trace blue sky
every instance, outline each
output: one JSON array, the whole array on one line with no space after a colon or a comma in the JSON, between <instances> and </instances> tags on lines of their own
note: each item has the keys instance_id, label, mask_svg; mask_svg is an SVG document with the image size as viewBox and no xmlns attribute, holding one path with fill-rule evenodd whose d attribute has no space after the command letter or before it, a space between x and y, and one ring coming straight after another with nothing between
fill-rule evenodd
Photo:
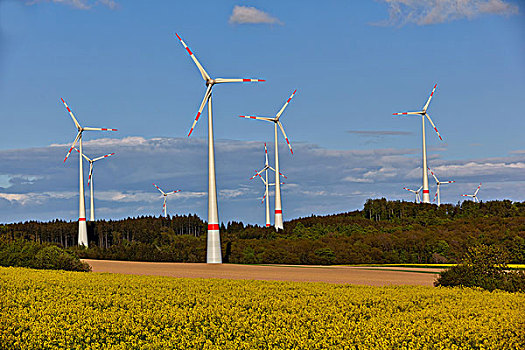
<instances>
[{"instance_id":1,"label":"blue sky","mask_svg":"<svg viewBox=\"0 0 525 350\"><path fill-rule=\"evenodd\" d=\"M427 127L430 165L440 170L442 179L452 177L459 182L442 191L442 201L458 202L458 195L485 180L480 196L483 200L502 198L525 200L525 147L521 103L525 90L525 22L523 2L507 0L383 0L314 2L294 1L92 1L84 0L38 1L0 0L0 117L5 127L0 130L0 221L63 218L76 218L77 158L62 165L63 156L76 131L59 99L64 97L82 124L118 128L117 134L86 133L86 152L101 154L117 151L116 157L97 163L95 185L101 196L98 217L108 217L161 213L151 182L184 190L168 204L172 213L196 212L206 218L206 151L203 139L207 132L205 119L201 119L190 139L185 139L205 89L199 73L173 33L179 32L212 77L262 77L267 83L217 86L214 90L214 119L216 140L222 140L217 152L217 182L225 197L219 204L220 219L264 223L264 212L257 199L263 187L245 181L263 163L262 142L272 140L271 124L237 118L239 114L274 115L294 89L298 90L282 119L296 155L292 156L282 147L282 168L290 176L284 191L285 219L316 213L327 213L357 209L369 196L385 196L392 199L412 199L402 188L419 186L421 130L419 119L393 117L391 113L422 108L434 83L439 85L429 111L443 137L444 143Z\"/></svg>"}]
</instances>

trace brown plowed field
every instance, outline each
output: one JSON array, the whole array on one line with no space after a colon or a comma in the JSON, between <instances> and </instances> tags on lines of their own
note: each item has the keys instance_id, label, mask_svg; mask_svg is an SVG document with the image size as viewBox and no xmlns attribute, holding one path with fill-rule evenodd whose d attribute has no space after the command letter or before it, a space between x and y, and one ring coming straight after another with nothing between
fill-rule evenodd
<instances>
[{"instance_id":1,"label":"brown plowed field","mask_svg":"<svg viewBox=\"0 0 525 350\"><path fill-rule=\"evenodd\" d=\"M181 278L211 278L257 280L295 281L304 282L323 282L341 284L352 284L378 286L389 285L417 285L432 286L440 269L434 269L391 267L368 267L328 266L250 265L224 264L220 265L212 265L197 263L165 263L94 260L86 259L85 261L91 265L93 272L118 273L123 274L167 276Z\"/></svg>"}]
</instances>

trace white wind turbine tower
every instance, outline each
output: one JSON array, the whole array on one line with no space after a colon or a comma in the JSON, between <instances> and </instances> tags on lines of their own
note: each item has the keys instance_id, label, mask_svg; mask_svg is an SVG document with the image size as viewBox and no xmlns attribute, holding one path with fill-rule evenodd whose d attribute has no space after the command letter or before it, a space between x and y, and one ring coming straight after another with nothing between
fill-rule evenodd
<instances>
[{"instance_id":1,"label":"white wind turbine tower","mask_svg":"<svg viewBox=\"0 0 525 350\"><path fill-rule=\"evenodd\" d=\"M161 189L154 183L153 182L154 187L158 189L160 191L164 198L163 205L163 209L165 218L167 218L167 199L168 195L174 194L179 192L182 190L178 190L165 193L162 189Z\"/></svg>"},{"instance_id":2,"label":"white wind turbine tower","mask_svg":"<svg viewBox=\"0 0 525 350\"><path fill-rule=\"evenodd\" d=\"M404 189L415 194L415 203L421 203L421 201L420 192L423 187L422 185L418 190L414 190L404 187L402 188Z\"/></svg>"},{"instance_id":3,"label":"white wind turbine tower","mask_svg":"<svg viewBox=\"0 0 525 350\"><path fill-rule=\"evenodd\" d=\"M435 91L437 86L436 84L433 89L426 103L421 111L411 112L393 113L393 115L420 115L422 122L422 150L423 166L422 164L423 172L423 192L422 203L430 203L429 188L428 184L427 161L426 149L425 126L425 117L427 118L433 127L441 141L442 139L436 127L427 112L428 107Z\"/></svg>"},{"instance_id":4,"label":"white wind turbine tower","mask_svg":"<svg viewBox=\"0 0 525 350\"><path fill-rule=\"evenodd\" d=\"M462 196L468 197L472 197L474 202L478 202L479 204L479 200L477 196L478 193L482 184L480 183L473 195L466 194L462 194Z\"/></svg>"},{"instance_id":5,"label":"white wind turbine tower","mask_svg":"<svg viewBox=\"0 0 525 350\"><path fill-rule=\"evenodd\" d=\"M266 199L266 228L271 226L270 220L269 197L269 186L274 185L269 183L268 176L268 169L275 171L269 164L268 159L268 155L266 143L265 144L265 166L253 176L249 179L251 180L257 176L261 179L265 186L265 193L262 202ZM265 176L264 178L260 175L264 172ZM279 174L286 178L286 176L281 173Z\"/></svg>"},{"instance_id":6,"label":"white wind turbine tower","mask_svg":"<svg viewBox=\"0 0 525 350\"><path fill-rule=\"evenodd\" d=\"M88 241L86 220L85 209L85 197L83 179L83 164L82 157L79 157L79 225L78 244L88 247ZM71 153L77 142L79 143L79 151L80 155L83 155L82 150L82 135L84 131L117 131L117 129L102 128L86 127L82 127L74 116L72 112L62 97L61 99L69 113L78 131L77 135L64 160L65 163Z\"/></svg>"},{"instance_id":7,"label":"white wind turbine tower","mask_svg":"<svg viewBox=\"0 0 525 350\"><path fill-rule=\"evenodd\" d=\"M213 79L205 70L190 49L176 32L176 35L194 62L201 74L207 87L205 94L200 106L194 122L189 132L188 136L190 136L199 118L206 103L208 104L208 132L209 180L208 205L208 224L207 247L207 264L218 264L222 263L222 258L220 240L219 223L217 203L217 196L215 170L214 143L213 131L212 108L212 89L215 84L226 83L249 82L262 82L266 80L258 79L233 79L217 78Z\"/></svg>"},{"instance_id":8,"label":"white wind turbine tower","mask_svg":"<svg viewBox=\"0 0 525 350\"><path fill-rule=\"evenodd\" d=\"M93 222L95 221L94 208L94 187L92 173L93 175L93 166L94 162L111 156L115 154L116 153L112 153L92 159L91 159L87 156L84 154L81 155L89 162L90 166L88 180L88 185L90 188L90 221ZM80 152L75 146L75 150L77 150L80 154Z\"/></svg>"},{"instance_id":9,"label":"white wind turbine tower","mask_svg":"<svg viewBox=\"0 0 525 350\"><path fill-rule=\"evenodd\" d=\"M439 181L436 175L429 169L428 169L431 173L436 182L437 190L436 188L436 193L434 197L434 200L435 202L437 197L437 205L440 206L440 186L444 184L448 184L456 182L454 181Z\"/></svg>"},{"instance_id":10,"label":"white wind turbine tower","mask_svg":"<svg viewBox=\"0 0 525 350\"><path fill-rule=\"evenodd\" d=\"M285 103L281 109L276 115L275 117L267 117L253 116L241 115L242 118L255 119L262 120L274 123L274 136L275 158L275 223L274 223L276 230L284 228L283 223L282 205L281 200L280 180L278 146L278 135L277 126L279 126L285 138L289 148L292 154L294 154L289 141L282 125L280 121L280 118L285 109L293 97L297 90L294 91Z\"/></svg>"}]
</instances>

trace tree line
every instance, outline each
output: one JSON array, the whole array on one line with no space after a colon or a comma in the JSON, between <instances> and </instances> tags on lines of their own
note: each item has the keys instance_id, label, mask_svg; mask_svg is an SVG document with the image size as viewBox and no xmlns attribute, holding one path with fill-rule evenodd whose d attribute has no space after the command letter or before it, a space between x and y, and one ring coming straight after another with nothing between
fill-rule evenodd
<instances>
[{"instance_id":1,"label":"tree line","mask_svg":"<svg viewBox=\"0 0 525 350\"><path fill-rule=\"evenodd\" d=\"M321 264L422 263L456 263L471 246L482 244L498 247L507 252L511 263L525 263L525 202L493 201L478 203L467 201L455 205L445 204L440 206L382 199L368 199L362 210L325 216L313 216L286 221L284 230L275 233L275 229L235 222L221 224L223 261L233 263ZM118 220L102 220L88 224L90 247L86 249L76 246L78 223L59 220L48 222L33 221L13 224L0 225L0 240L24 240L57 245L85 258L149 261L205 262L207 223L195 215L176 215L167 218L148 216Z\"/></svg>"}]
</instances>

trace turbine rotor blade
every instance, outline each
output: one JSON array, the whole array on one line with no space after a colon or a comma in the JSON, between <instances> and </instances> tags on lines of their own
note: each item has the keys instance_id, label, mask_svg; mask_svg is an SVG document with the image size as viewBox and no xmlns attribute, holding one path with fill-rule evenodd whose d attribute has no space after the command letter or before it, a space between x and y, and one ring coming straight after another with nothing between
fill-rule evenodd
<instances>
[{"instance_id":1,"label":"turbine rotor blade","mask_svg":"<svg viewBox=\"0 0 525 350\"><path fill-rule=\"evenodd\" d=\"M239 115L239 117L248 119L252 119L263 120L268 121L275 122L275 118L267 117L254 116L244 115Z\"/></svg>"},{"instance_id":2,"label":"turbine rotor blade","mask_svg":"<svg viewBox=\"0 0 525 350\"><path fill-rule=\"evenodd\" d=\"M191 135L195 126L198 121L204 107L208 101L210 96L211 96L212 85L208 85L206 92L202 101L199 109L195 119L189 132L188 137Z\"/></svg>"},{"instance_id":3,"label":"turbine rotor blade","mask_svg":"<svg viewBox=\"0 0 525 350\"><path fill-rule=\"evenodd\" d=\"M91 162L95 160L91 160L89 157L82 153L82 155L84 158L85 159L89 162ZM75 146L74 148L79 154L80 152Z\"/></svg>"},{"instance_id":4,"label":"turbine rotor blade","mask_svg":"<svg viewBox=\"0 0 525 350\"><path fill-rule=\"evenodd\" d=\"M258 176L262 178L260 175L265 169L266 171L266 167L261 170L257 172L256 173L256 174L252 176L249 180L251 180L256 177Z\"/></svg>"},{"instance_id":5,"label":"turbine rotor blade","mask_svg":"<svg viewBox=\"0 0 525 350\"><path fill-rule=\"evenodd\" d=\"M416 193L417 191L404 187L403 188L403 189L413 193Z\"/></svg>"},{"instance_id":6,"label":"turbine rotor blade","mask_svg":"<svg viewBox=\"0 0 525 350\"><path fill-rule=\"evenodd\" d=\"M438 136L440 140L443 140L441 136L433 122L429 115L429 114L424 113L426 114L425 115L433 127Z\"/></svg>"},{"instance_id":7,"label":"turbine rotor blade","mask_svg":"<svg viewBox=\"0 0 525 350\"><path fill-rule=\"evenodd\" d=\"M481 182L480 184L477 188L474 194L474 196L476 196L480 189L481 185Z\"/></svg>"},{"instance_id":8,"label":"turbine rotor blade","mask_svg":"<svg viewBox=\"0 0 525 350\"><path fill-rule=\"evenodd\" d=\"M107 128L102 128L88 127L84 127L83 130L94 131L118 131L117 129Z\"/></svg>"},{"instance_id":9,"label":"turbine rotor blade","mask_svg":"<svg viewBox=\"0 0 525 350\"><path fill-rule=\"evenodd\" d=\"M242 78L232 78L234 79L226 78L217 78L213 80L216 84L223 83L251 83L260 82L264 82L267 81L262 79Z\"/></svg>"},{"instance_id":10,"label":"turbine rotor blade","mask_svg":"<svg viewBox=\"0 0 525 350\"><path fill-rule=\"evenodd\" d=\"M63 162L65 162L68 158L76 144L80 138L82 133L82 131L79 131L75 139L66 156Z\"/></svg>"},{"instance_id":11,"label":"turbine rotor blade","mask_svg":"<svg viewBox=\"0 0 525 350\"><path fill-rule=\"evenodd\" d=\"M165 193L154 183L153 182L154 187L158 189L163 195L166 195L166 193Z\"/></svg>"},{"instance_id":12,"label":"turbine rotor blade","mask_svg":"<svg viewBox=\"0 0 525 350\"><path fill-rule=\"evenodd\" d=\"M434 178L437 184L438 182L439 184L439 180L438 179L430 168L426 168L430 171L431 174Z\"/></svg>"},{"instance_id":13,"label":"turbine rotor blade","mask_svg":"<svg viewBox=\"0 0 525 350\"><path fill-rule=\"evenodd\" d=\"M426 103L423 108L423 111L425 111L425 113L430 103L437 86L437 84L435 84L431 93Z\"/></svg>"},{"instance_id":14,"label":"turbine rotor blade","mask_svg":"<svg viewBox=\"0 0 525 350\"><path fill-rule=\"evenodd\" d=\"M283 134L283 136L284 136L289 148L293 156L293 151L287 136L281 123L279 122L281 121L277 121L277 123L279 126Z\"/></svg>"},{"instance_id":15,"label":"turbine rotor blade","mask_svg":"<svg viewBox=\"0 0 525 350\"><path fill-rule=\"evenodd\" d=\"M169 192L168 191L167 195L174 194L179 192L182 190L177 190Z\"/></svg>"},{"instance_id":16,"label":"turbine rotor blade","mask_svg":"<svg viewBox=\"0 0 525 350\"><path fill-rule=\"evenodd\" d=\"M268 154L267 147L266 143L264 143L265 153L265 166L268 166L269 162L268 164Z\"/></svg>"},{"instance_id":17,"label":"turbine rotor blade","mask_svg":"<svg viewBox=\"0 0 525 350\"><path fill-rule=\"evenodd\" d=\"M175 33L177 37L185 48L197 67L201 74L203 79L206 81L211 80L210 76L208 74L197 59L196 57L190 49L177 33Z\"/></svg>"},{"instance_id":18,"label":"turbine rotor blade","mask_svg":"<svg viewBox=\"0 0 525 350\"><path fill-rule=\"evenodd\" d=\"M279 112L277 113L276 118L278 120L283 112L290 102L294 96L297 90L294 90L294 91L285 103Z\"/></svg>"},{"instance_id":19,"label":"turbine rotor blade","mask_svg":"<svg viewBox=\"0 0 525 350\"><path fill-rule=\"evenodd\" d=\"M423 112L401 112L397 113L393 113L393 115L420 115L425 113Z\"/></svg>"},{"instance_id":20,"label":"turbine rotor blade","mask_svg":"<svg viewBox=\"0 0 525 350\"><path fill-rule=\"evenodd\" d=\"M88 186L90 186L93 170L93 164L94 163L90 162L90 167L88 179Z\"/></svg>"},{"instance_id":21,"label":"turbine rotor blade","mask_svg":"<svg viewBox=\"0 0 525 350\"><path fill-rule=\"evenodd\" d=\"M283 173L279 172L280 175L287 179L288 179ZM269 166L268 168L275 172L276 170L272 167Z\"/></svg>"},{"instance_id":22,"label":"turbine rotor blade","mask_svg":"<svg viewBox=\"0 0 525 350\"><path fill-rule=\"evenodd\" d=\"M92 160L94 162L98 160L100 160L111 156L115 154L116 153L109 153L111 154L107 154L103 156L98 157Z\"/></svg>"},{"instance_id":23,"label":"turbine rotor blade","mask_svg":"<svg viewBox=\"0 0 525 350\"><path fill-rule=\"evenodd\" d=\"M80 124L78 122L74 116L72 112L62 97L61 99L62 101L69 113L74 122L76 127L80 130L81 128Z\"/></svg>"}]
</instances>

